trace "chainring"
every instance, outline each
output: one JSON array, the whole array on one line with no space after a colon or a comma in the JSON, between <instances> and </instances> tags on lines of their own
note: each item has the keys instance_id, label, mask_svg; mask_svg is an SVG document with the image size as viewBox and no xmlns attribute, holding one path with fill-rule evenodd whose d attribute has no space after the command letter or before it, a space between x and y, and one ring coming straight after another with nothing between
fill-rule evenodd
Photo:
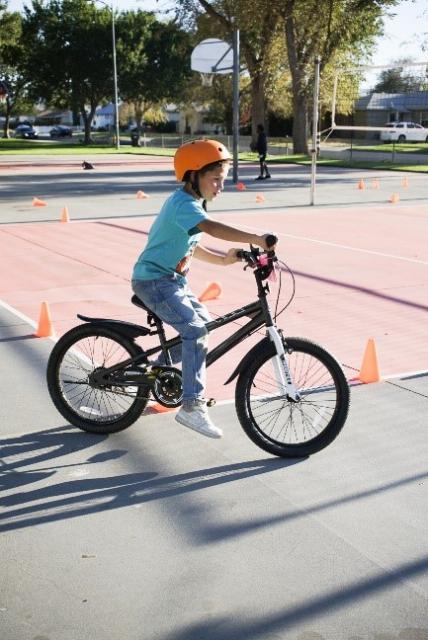
<instances>
[{"instance_id":1,"label":"chainring","mask_svg":"<svg viewBox=\"0 0 428 640\"><path fill-rule=\"evenodd\" d=\"M170 367L161 367L163 368L156 373L156 378L152 387L152 392L155 399L163 406L170 408L175 408L181 405L183 393L182 388L182 374L180 370Z\"/></svg>"}]
</instances>

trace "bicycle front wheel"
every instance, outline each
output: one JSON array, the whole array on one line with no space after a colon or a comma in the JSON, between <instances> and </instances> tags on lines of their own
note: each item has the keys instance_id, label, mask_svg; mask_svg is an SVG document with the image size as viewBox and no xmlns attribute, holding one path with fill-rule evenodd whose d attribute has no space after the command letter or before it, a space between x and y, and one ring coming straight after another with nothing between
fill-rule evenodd
<instances>
[{"instance_id":1,"label":"bicycle front wheel","mask_svg":"<svg viewBox=\"0 0 428 640\"><path fill-rule=\"evenodd\" d=\"M91 379L91 374L101 369L110 367L142 353L139 346L108 328L93 327L89 324L79 326L69 331L57 342L50 355L47 370L47 382L50 395L57 409L68 422L86 431L99 434L108 434L125 429L138 419L147 404L149 394L150 388L114 386L114 381L104 385L96 385Z\"/></svg>"},{"instance_id":2,"label":"bicycle front wheel","mask_svg":"<svg viewBox=\"0 0 428 640\"><path fill-rule=\"evenodd\" d=\"M269 453L283 457L303 457L316 453L330 444L337 436L345 423L349 408L350 398L349 387L342 369L337 361L320 346L304 339L294 338L287 338L285 342L286 356L292 381L300 397L297 401L290 399L277 384L273 363L273 358L276 354L274 345L265 341L255 348L249 366L242 371L238 379L235 399L238 418L244 430L254 443Z\"/></svg>"}]
</instances>

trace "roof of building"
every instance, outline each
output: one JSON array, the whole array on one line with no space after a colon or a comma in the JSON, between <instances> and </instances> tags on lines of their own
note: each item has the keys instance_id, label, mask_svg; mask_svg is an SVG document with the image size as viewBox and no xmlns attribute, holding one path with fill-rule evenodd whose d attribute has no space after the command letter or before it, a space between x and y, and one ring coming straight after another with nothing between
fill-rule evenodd
<instances>
[{"instance_id":1,"label":"roof of building","mask_svg":"<svg viewBox=\"0 0 428 640\"><path fill-rule=\"evenodd\" d=\"M373 93L362 97L356 102L356 110L384 110L407 111L417 109L428 110L428 91L415 92L405 93Z\"/></svg>"},{"instance_id":2,"label":"roof of building","mask_svg":"<svg viewBox=\"0 0 428 640\"><path fill-rule=\"evenodd\" d=\"M110 103L102 107L97 108L96 111L95 115L99 117L100 116L114 116L115 109L113 103Z\"/></svg>"}]
</instances>

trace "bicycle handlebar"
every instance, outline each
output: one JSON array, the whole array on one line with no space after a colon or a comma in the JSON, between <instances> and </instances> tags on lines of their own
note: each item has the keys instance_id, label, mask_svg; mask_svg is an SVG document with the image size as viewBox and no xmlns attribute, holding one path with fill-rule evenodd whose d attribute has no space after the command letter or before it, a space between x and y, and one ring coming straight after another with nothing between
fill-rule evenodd
<instances>
[{"instance_id":1,"label":"bicycle handlebar","mask_svg":"<svg viewBox=\"0 0 428 640\"><path fill-rule=\"evenodd\" d=\"M238 250L236 255L239 259L247 262L249 266L257 266L258 262L258 259L261 254L261 250L259 248L251 246L251 251L242 250ZM272 247L276 245L278 241L278 237L273 234L271 234L266 237L266 243L268 247ZM268 250L264 253L271 258L275 257L275 250Z\"/></svg>"},{"instance_id":2,"label":"bicycle handlebar","mask_svg":"<svg viewBox=\"0 0 428 640\"><path fill-rule=\"evenodd\" d=\"M247 263L247 266L257 270L256 271L261 275L262 279L266 279L270 275L274 268L274 263L277 259L274 250L261 251L259 248L251 246L251 251L241 250L237 250L237 258ZM268 247L274 247L279 239L273 234L271 234L266 237L266 243Z\"/></svg>"}]
</instances>

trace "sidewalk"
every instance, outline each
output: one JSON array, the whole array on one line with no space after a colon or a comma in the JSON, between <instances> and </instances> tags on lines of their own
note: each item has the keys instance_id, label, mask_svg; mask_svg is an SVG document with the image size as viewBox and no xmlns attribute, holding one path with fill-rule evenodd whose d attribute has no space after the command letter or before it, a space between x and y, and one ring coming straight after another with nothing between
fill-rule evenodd
<instances>
[{"instance_id":1,"label":"sidewalk","mask_svg":"<svg viewBox=\"0 0 428 640\"><path fill-rule=\"evenodd\" d=\"M67 426L49 401L43 377L51 341L31 338L32 327L0 308L0 369L3 397L0 407L2 464L0 475L3 491L0 527L3 543L3 580L0 587L2 637L6 640L31 640L44 637L65 640L222 640L331 640L387 638L393 640L426 640L428 633L427 469L428 441L426 437L427 376L352 388L351 413L342 433L330 447L306 460L282 460L269 457L250 442L236 421L233 404L212 409L212 416L225 431L225 438L214 442L176 425L171 414L142 417L133 427L112 437L94 437Z\"/></svg>"}]
</instances>

